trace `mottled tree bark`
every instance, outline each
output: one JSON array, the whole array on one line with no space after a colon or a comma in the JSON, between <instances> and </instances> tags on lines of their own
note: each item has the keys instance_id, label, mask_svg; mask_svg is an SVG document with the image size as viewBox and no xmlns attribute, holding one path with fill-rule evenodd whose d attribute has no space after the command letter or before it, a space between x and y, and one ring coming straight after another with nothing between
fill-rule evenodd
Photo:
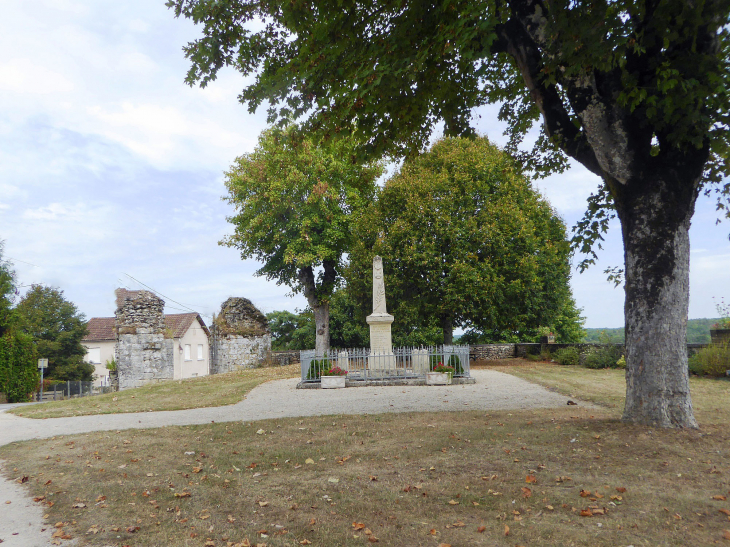
<instances>
[{"instance_id":1,"label":"mottled tree bark","mask_svg":"<svg viewBox=\"0 0 730 547\"><path fill-rule=\"evenodd\" d=\"M325 354L325 352L329 350L330 342L329 317L329 303L325 302L316 307L309 305L312 307L314 315L316 333L315 346L316 355L321 356Z\"/></svg>"},{"instance_id":2,"label":"mottled tree bark","mask_svg":"<svg viewBox=\"0 0 730 547\"><path fill-rule=\"evenodd\" d=\"M632 422L663 427L698 427L693 412L690 394L687 360L686 335L689 294L690 220L694 210L695 194L691 189L693 185L685 183L684 188L678 188L675 181L645 180L643 192L631 195L626 191L620 192L621 197L617 202L617 209L622 225L625 260L625 274L626 376L626 398L623 420Z\"/></svg>"},{"instance_id":3,"label":"mottled tree bark","mask_svg":"<svg viewBox=\"0 0 730 547\"><path fill-rule=\"evenodd\" d=\"M298 272L299 282L308 303L313 312L315 321L315 350L317 356L323 356L330 347L329 312L329 298L332 294L337 274L334 262L330 261L324 261L322 274L318 285L312 266L300 268Z\"/></svg>"}]
</instances>

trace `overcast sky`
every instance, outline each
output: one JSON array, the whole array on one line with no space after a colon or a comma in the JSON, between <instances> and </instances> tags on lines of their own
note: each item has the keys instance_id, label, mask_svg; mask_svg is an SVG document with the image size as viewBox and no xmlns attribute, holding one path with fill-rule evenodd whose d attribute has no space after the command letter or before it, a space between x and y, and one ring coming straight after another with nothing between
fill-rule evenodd
<instances>
[{"instance_id":1,"label":"overcast sky","mask_svg":"<svg viewBox=\"0 0 730 547\"><path fill-rule=\"evenodd\" d=\"M162 0L36 0L28 2L4 1L0 25L0 236L22 284L41 283L57 286L89 317L114 315L114 288L152 288L169 299L166 311L173 314L191 308L208 317L229 296L248 297L265 312L305 307L303 296L290 297L288 288L252 275L260 265L253 261L241 261L237 251L216 244L230 230L224 218L232 211L220 198L224 194L223 173L238 155L252 150L265 123L264 112L251 116L236 98L244 83L239 74L227 70L205 91L182 83L188 66L180 48L199 34L189 21L175 19ZM713 297L730 296L725 290L730 269L729 224L715 225L714 202L704 197L699 201L691 232L692 253L690 317L716 317ZM623 326L623 290L606 282L602 269L623 264L620 230L614 225L597 268L585 274L574 273L572 286L589 328ZM597 187L597 178L578 166L567 173L538 182L539 188L570 226L581 217L587 196ZM482 110L477 128L497 143L505 142L492 108Z\"/></svg>"}]
</instances>

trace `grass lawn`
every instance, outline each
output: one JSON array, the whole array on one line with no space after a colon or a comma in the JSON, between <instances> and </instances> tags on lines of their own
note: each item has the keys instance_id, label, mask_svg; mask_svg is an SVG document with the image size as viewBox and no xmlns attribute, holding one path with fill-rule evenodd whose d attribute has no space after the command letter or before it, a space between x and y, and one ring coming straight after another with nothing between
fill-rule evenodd
<instances>
[{"instance_id":1,"label":"grass lawn","mask_svg":"<svg viewBox=\"0 0 730 547\"><path fill-rule=\"evenodd\" d=\"M56 526L59 535L79 539L79 545L147 547L161 545L211 547L261 545L270 547L303 545L358 546L374 544L405 546L559 546L730 545L730 482L730 382L719 381L711 387L700 383L694 399L703 417L700 431L667 431L619 423L620 408L587 409L582 406L534 411L394 414L322 417L94 433L12 444L0 449L13 478L25 483L38 502L45 505L49 527ZM601 383L609 394L622 391L620 375L570 368L576 390ZM559 381L564 368L531 364L518 374L542 374L541 382Z\"/></svg>"},{"instance_id":2,"label":"grass lawn","mask_svg":"<svg viewBox=\"0 0 730 547\"><path fill-rule=\"evenodd\" d=\"M514 375L544 386L550 389L568 396L593 402L615 411L614 415L619 419L623 410L625 397L625 371L620 369L593 370L575 366L561 366L556 364L543 362L533 362L520 359L509 359L495 362L487 367L496 370ZM730 423L730 380L691 376L690 386L695 414L700 423Z\"/></svg>"},{"instance_id":3,"label":"grass lawn","mask_svg":"<svg viewBox=\"0 0 730 547\"><path fill-rule=\"evenodd\" d=\"M16 408L8 412L28 418L50 418L102 414L177 410L228 405L240 402L250 390L264 382L278 379L300 377L300 364L280 367L270 367L255 369L247 369L235 372L156 384L109 394L58 401Z\"/></svg>"}]
</instances>

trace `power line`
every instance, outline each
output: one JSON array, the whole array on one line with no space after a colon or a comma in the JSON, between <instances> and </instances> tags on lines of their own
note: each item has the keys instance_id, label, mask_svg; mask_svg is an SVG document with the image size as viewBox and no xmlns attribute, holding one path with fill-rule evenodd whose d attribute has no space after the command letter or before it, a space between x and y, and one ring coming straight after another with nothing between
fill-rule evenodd
<instances>
[{"instance_id":1,"label":"power line","mask_svg":"<svg viewBox=\"0 0 730 547\"><path fill-rule=\"evenodd\" d=\"M166 296L161 293L130 275L126 273L123 274L126 275L131 279L135 281L141 285L149 289L156 294L182 307L183 309L173 307L173 309L176 309L180 311L187 311L198 314L199 312L171 298ZM204 316L208 317L212 315L206 314Z\"/></svg>"}]
</instances>

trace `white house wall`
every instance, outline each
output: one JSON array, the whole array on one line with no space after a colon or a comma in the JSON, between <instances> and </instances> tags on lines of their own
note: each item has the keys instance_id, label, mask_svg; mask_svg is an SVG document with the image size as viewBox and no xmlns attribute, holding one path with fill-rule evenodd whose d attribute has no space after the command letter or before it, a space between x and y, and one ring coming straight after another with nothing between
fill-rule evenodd
<instances>
[{"instance_id":1,"label":"white house wall","mask_svg":"<svg viewBox=\"0 0 730 547\"><path fill-rule=\"evenodd\" d=\"M82 343L87 350L87 353L84 359L87 362L92 362L95 368L94 375L94 386L109 385L109 372L105 366L106 362L114 359L115 355L115 350L116 340L106 340L104 341L84 341ZM97 358L94 350L98 350L99 357L97 363Z\"/></svg>"},{"instance_id":2,"label":"white house wall","mask_svg":"<svg viewBox=\"0 0 730 547\"><path fill-rule=\"evenodd\" d=\"M210 353L208 336L196 319L191 325L182 338L175 339L175 379L181 379L208 375L210 370L209 363ZM185 346L190 345L190 360L185 360ZM198 345L202 345L202 358L198 359Z\"/></svg>"}]
</instances>

